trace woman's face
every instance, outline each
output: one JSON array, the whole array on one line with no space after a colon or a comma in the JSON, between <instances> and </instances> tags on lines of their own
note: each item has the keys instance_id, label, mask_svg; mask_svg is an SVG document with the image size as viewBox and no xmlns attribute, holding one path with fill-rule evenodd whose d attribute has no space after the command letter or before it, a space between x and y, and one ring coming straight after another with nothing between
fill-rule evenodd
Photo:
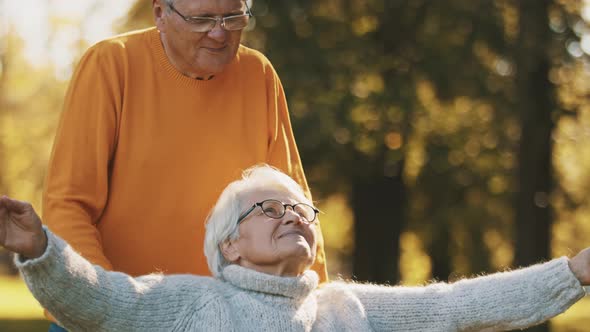
<instances>
[{"instance_id":1,"label":"woman's face","mask_svg":"<svg viewBox=\"0 0 590 332\"><path fill-rule=\"evenodd\" d=\"M234 263L265 273L286 276L292 276L299 275L311 266L315 258L316 252L316 227L317 219L313 222L309 223L287 206L284 216L277 220L264 214L261 207L256 207L248 216L241 221L239 228L239 238L224 246L230 246L236 255L232 257L225 256ZM297 196L285 190L254 190L249 193L246 207L243 212L256 203L269 199L277 200L287 204L303 203Z\"/></svg>"}]
</instances>

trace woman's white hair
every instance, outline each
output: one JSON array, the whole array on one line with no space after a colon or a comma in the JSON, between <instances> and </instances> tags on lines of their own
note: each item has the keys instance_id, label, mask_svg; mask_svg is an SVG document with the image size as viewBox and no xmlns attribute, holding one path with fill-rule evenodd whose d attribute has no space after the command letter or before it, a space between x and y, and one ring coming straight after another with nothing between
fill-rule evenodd
<instances>
[{"instance_id":1,"label":"woman's white hair","mask_svg":"<svg viewBox=\"0 0 590 332\"><path fill-rule=\"evenodd\" d=\"M279 190L288 192L301 202L311 204L300 185L290 177L274 167L264 164L247 168L242 174L242 178L231 183L224 189L215 205L207 218L204 246L204 251L210 271L215 277L220 278L223 268L231 263L226 260L221 251L220 245L226 241L238 239L239 235L238 219L242 213L250 207L247 199L249 194L258 189L267 190Z\"/></svg>"}]
</instances>

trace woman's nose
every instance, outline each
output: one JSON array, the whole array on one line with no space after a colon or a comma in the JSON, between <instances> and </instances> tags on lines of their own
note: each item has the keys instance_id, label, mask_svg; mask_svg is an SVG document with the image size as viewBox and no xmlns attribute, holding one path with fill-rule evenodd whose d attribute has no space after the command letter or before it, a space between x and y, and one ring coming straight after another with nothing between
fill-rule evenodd
<instances>
[{"instance_id":1,"label":"woman's nose","mask_svg":"<svg viewBox=\"0 0 590 332\"><path fill-rule=\"evenodd\" d=\"M293 209L293 207L289 206L288 205L285 209L285 214L282 219L283 224L289 224L294 222L299 223L307 223L307 220Z\"/></svg>"}]
</instances>

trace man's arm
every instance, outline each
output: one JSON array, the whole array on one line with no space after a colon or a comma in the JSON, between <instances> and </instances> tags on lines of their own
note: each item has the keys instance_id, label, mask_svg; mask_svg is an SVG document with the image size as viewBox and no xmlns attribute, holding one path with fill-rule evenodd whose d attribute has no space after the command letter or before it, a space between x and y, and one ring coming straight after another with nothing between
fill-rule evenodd
<instances>
[{"instance_id":1,"label":"man's arm","mask_svg":"<svg viewBox=\"0 0 590 332\"><path fill-rule=\"evenodd\" d=\"M45 182L45 188L43 196L43 220L51 229L62 237L91 262L107 269L113 268L103 253L100 236L96 226L108 200L109 162L115 148L117 128L117 117L122 101L122 85L114 55L116 47L103 43L89 49L80 62L73 76L64 101L64 106L56 136Z\"/></svg>"},{"instance_id":2,"label":"man's arm","mask_svg":"<svg viewBox=\"0 0 590 332\"><path fill-rule=\"evenodd\" d=\"M268 71L267 75L268 103L270 109L269 124L270 131L269 136L269 146L268 163L280 169L298 182L306 193L310 200L312 199L311 194L305 176L293 133L289 117L288 108L284 91L281 83L274 69ZM328 281L323 237L321 232L321 228L318 228L318 240L317 255L314 263L312 269L318 273L322 283Z\"/></svg>"}]
</instances>

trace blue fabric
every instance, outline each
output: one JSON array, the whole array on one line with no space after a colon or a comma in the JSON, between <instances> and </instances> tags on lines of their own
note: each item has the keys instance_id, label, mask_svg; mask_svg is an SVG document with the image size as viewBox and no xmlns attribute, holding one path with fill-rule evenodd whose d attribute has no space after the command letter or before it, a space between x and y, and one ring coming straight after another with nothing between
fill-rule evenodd
<instances>
[{"instance_id":1,"label":"blue fabric","mask_svg":"<svg viewBox=\"0 0 590 332\"><path fill-rule=\"evenodd\" d=\"M68 331L58 325L52 322L49 328L48 332L66 332Z\"/></svg>"}]
</instances>

